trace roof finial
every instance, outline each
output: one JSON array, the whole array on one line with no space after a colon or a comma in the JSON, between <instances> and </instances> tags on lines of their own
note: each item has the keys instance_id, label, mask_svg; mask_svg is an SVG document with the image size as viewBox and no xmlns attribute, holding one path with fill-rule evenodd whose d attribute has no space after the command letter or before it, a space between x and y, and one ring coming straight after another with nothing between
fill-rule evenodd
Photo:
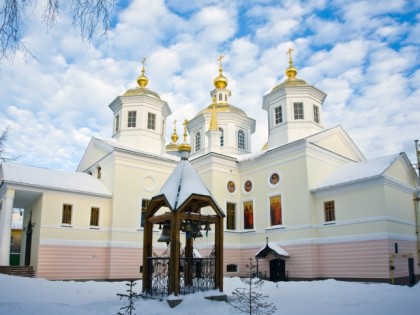
<instances>
[{"instance_id":1,"label":"roof finial","mask_svg":"<svg viewBox=\"0 0 420 315\"><path fill-rule=\"evenodd\" d=\"M184 140L182 144L179 145L178 150L179 151L184 151L191 152L191 147L189 143L188 145L187 138L187 131L188 121L186 118L183 123L184 127L184 132L183 137L184 135Z\"/></svg>"},{"instance_id":2,"label":"roof finial","mask_svg":"<svg viewBox=\"0 0 420 315\"><path fill-rule=\"evenodd\" d=\"M286 74L288 78L289 79L293 79L295 78L297 73L297 69L293 67L292 51L293 53L294 49L291 48L290 47L286 53L287 54L289 54L289 66L286 70Z\"/></svg>"},{"instance_id":3,"label":"roof finial","mask_svg":"<svg viewBox=\"0 0 420 315\"><path fill-rule=\"evenodd\" d=\"M177 143L179 137L178 136L176 130L176 124L177 120L175 118L174 123L174 131L171 137L173 143Z\"/></svg>"},{"instance_id":4,"label":"roof finial","mask_svg":"<svg viewBox=\"0 0 420 315\"><path fill-rule=\"evenodd\" d=\"M222 55L221 54L217 60L219 61L219 72L221 73L223 71L222 64L222 59L225 57Z\"/></svg>"},{"instance_id":5,"label":"roof finial","mask_svg":"<svg viewBox=\"0 0 420 315\"><path fill-rule=\"evenodd\" d=\"M144 66L147 58L145 56L142 60L142 74L137 78L137 82L138 84L141 88L145 88L146 87L148 83L148 79L145 75L145 68Z\"/></svg>"},{"instance_id":6,"label":"roof finial","mask_svg":"<svg viewBox=\"0 0 420 315\"><path fill-rule=\"evenodd\" d=\"M222 63L222 59L225 57L222 55L221 54L217 60L218 62L219 60L219 74L214 80L214 84L217 89L223 89L227 87L228 81L226 77L222 75L223 70Z\"/></svg>"},{"instance_id":7,"label":"roof finial","mask_svg":"<svg viewBox=\"0 0 420 315\"><path fill-rule=\"evenodd\" d=\"M290 47L286 53L287 54L289 54L289 66L292 66L293 64L292 56L292 52L295 50L291 48Z\"/></svg>"}]
</instances>

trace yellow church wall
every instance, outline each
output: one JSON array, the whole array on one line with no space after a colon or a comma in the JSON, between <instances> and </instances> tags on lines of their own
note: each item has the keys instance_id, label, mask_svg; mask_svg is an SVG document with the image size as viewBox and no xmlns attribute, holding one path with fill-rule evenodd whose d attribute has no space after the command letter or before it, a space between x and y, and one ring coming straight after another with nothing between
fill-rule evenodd
<instances>
[{"instance_id":1,"label":"yellow church wall","mask_svg":"<svg viewBox=\"0 0 420 315\"><path fill-rule=\"evenodd\" d=\"M348 144L346 142L341 134L337 132L329 135L328 136L313 142L317 145L351 160L356 160L353 150L349 148Z\"/></svg>"},{"instance_id":2,"label":"yellow church wall","mask_svg":"<svg viewBox=\"0 0 420 315\"><path fill-rule=\"evenodd\" d=\"M150 200L153 196L157 194L175 166L177 162L164 162L158 159L149 158L139 161L127 159L123 156L118 156L116 159L115 169L114 190L112 217L112 224L114 232L121 230L134 232L140 229L142 199L146 199ZM117 232L118 238L122 237L124 239L129 233Z\"/></svg>"},{"instance_id":3,"label":"yellow church wall","mask_svg":"<svg viewBox=\"0 0 420 315\"><path fill-rule=\"evenodd\" d=\"M403 161L401 157L395 162L386 170L384 175L394 179L405 184L409 185L413 185L414 181L412 175L407 170L407 166Z\"/></svg>"},{"instance_id":4,"label":"yellow church wall","mask_svg":"<svg viewBox=\"0 0 420 315\"><path fill-rule=\"evenodd\" d=\"M57 229L62 232L66 231L71 231L72 228L79 229L88 229L90 226L91 207L97 207L100 209L99 216L99 228L109 228L110 224L110 198L87 195L69 193L51 192L45 192L43 198L43 212L42 221L43 233L44 233L48 233L48 229ZM72 205L72 213L71 226L62 225L62 212L64 203ZM45 238L45 235L43 234L41 238ZM79 234L75 236L78 237Z\"/></svg>"},{"instance_id":5,"label":"yellow church wall","mask_svg":"<svg viewBox=\"0 0 420 315\"><path fill-rule=\"evenodd\" d=\"M384 210L385 214L399 219L414 222L415 218L415 208L413 200L414 198L413 193L407 191L403 191L394 187L386 185L384 189L385 193L384 195L386 207ZM412 211L402 211L402 209L412 209Z\"/></svg>"}]
</instances>

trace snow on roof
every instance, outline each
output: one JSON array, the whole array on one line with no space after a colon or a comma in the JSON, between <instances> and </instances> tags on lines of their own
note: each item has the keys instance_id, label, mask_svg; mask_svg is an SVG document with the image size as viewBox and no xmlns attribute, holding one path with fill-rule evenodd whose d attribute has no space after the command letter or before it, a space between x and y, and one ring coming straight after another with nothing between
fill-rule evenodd
<instances>
[{"instance_id":1,"label":"snow on roof","mask_svg":"<svg viewBox=\"0 0 420 315\"><path fill-rule=\"evenodd\" d=\"M18 164L7 162L3 162L1 166L3 178L2 179L4 182L16 184L27 185L46 188L80 192L90 194L106 196L111 196L110 192L102 183L92 176L85 173L75 172L68 172Z\"/></svg>"},{"instance_id":2,"label":"snow on roof","mask_svg":"<svg viewBox=\"0 0 420 315\"><path fill-rule=\"evenodd\" d=\"M212 197L210 192L188 160L182 159L178 164L163 186L158 195L164 195L173 211L175 211L193 194Z\"/></svg>"},{"instance_id":3,"label":"snow on roof","mask_svg":"<svg viewBox=\"0 0 420 315\"><path fill-rule=\"evenodd\" d=\"M255 256L258 256L265 251L266 253L263 254L264 258L268 254L267 250L269 251L270 249L275 252L279 255L286 257L290 257L289 256L288 252L274 242L269 242L264 246L257 252Z\"/></svg>"},{"instance_id":4,"label":"snow on roof","mask_svg":"<svg viewBox=\"0 0 420 315\"><path fill-rule=\"evenodd\" d=\"M125 145L123 145L119 143L115 140L114 139L110 140L101 139L93 136L92 140L103 143L112 147L127 151L130 151L135 153L139 153L147 155L159 157L170 160L177 161L179 160L179 157L170 154L166 154L166 153L161 155L155 154L148 152L142 151L132 147Z\"/></svg>"},{"instance_id":5,"label":"snow on roof","mask_svg":"<svg viewBox=\"0 0 420 315\"><path fill-rule=\"evenodd\" d=\"M343 184L364 180L382 175L401 155L400 153L392 155L386 156L370 160L346 165L340 168L330 175L319 184L316 188L312 189L313 191L330 187L338 185Z\"/></svg>"}]
</instances>

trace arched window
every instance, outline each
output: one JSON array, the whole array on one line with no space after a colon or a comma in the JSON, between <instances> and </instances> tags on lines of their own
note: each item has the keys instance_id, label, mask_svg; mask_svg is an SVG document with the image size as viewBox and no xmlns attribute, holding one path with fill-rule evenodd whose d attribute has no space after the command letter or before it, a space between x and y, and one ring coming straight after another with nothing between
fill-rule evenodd
<instances>
[{"instance_id":1,"label":"arched window","mask_svg":"<svg viewBox=\"0 0 420 315\"><path fill-rule=\"evenodd\" d=\"M195 151L199 151L201 148L201 133L199 132L197 132L195 138Z\"/></svg>"},{"instance_id":2,"label":"arched window","mask_svg":"<svg viewBox=\"0 0 420 315\"><path fill-rule=\"evenodd\" d=\"M223 96L220 92L219 97L219 101L222 101L223 100Z\"/></svg>"},{"instance_id":3,"label":"arched window","mask_svg":"<svg viewBox=\"0 0 420 315\"><path fill-rule=\"evenodd\" d=\"M220 136L220 146L224 146L224 132L223 128L219 128Z\"/></svg>"},{"instance_id":4,"label":"arched window","mask_svg":"<svg viewBox=\"0 0 420 315\"><path fill-rule=\"evenodd\" d=\"M225 94L225 100L227 103L227 94Z\"/></svg>"},{"instance_id":5,"label":"arched window","mask_svg":"<svg viewBox=\"0 0 420 315\"><path fill-rule=\"evenodd\" d=\"M237 138L238 136L238 148L241 149L245 149L245 134L243 130L239 130L238 133Z\"/></svg>"}]
</instances>

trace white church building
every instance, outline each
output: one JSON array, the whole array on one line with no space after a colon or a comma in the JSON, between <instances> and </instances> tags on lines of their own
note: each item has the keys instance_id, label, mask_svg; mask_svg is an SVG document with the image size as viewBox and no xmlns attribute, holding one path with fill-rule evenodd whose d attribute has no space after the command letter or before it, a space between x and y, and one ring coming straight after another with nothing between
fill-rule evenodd
<instances>
[{"instance_id":1,"label":"white church building","mask_svg":"<svg viewBox=\"0 0 420 315\"><path fill-rule=\"evenodd\" d=\"M220 61L219 75L214 79L214 89L210 92L213 104L207 105L183 126L191 144L189 160L225 215L223 231L223 272L225 276L244 276L250 257L258 261L258 274L273 281L335 278L335 279L405 283L411 279L420 279L419 198L419 178L404 152L368 160L341 126L324 129L322 107L326 94L296 76L297 72L290 57L285 79L262 98L262 107L268 114L268 140L260 152L251 152L251 137L255 130L255 120L240 108L230 104L231 92ZM37 277L52 279L130 279L142 277L144 215L152 197L156 196L179 162L178 149L182 143L175 129L169 142L164 138L171 106L149 87L144 68L137 80L138 86L115 98L110 105L114 121L111 139L92 138L75 172L66 172L23 165L4 161L0 168L0 265L9 266L11 219L13 208L24 209L20 265L34 265ZM214 245L214 229L200 233L194 244L197 255L208 256ZM156 225L152 234L157 241L162 232ZM158 254L166 249L165 242L157 242Z\"/></svg>"}]
</instances>

